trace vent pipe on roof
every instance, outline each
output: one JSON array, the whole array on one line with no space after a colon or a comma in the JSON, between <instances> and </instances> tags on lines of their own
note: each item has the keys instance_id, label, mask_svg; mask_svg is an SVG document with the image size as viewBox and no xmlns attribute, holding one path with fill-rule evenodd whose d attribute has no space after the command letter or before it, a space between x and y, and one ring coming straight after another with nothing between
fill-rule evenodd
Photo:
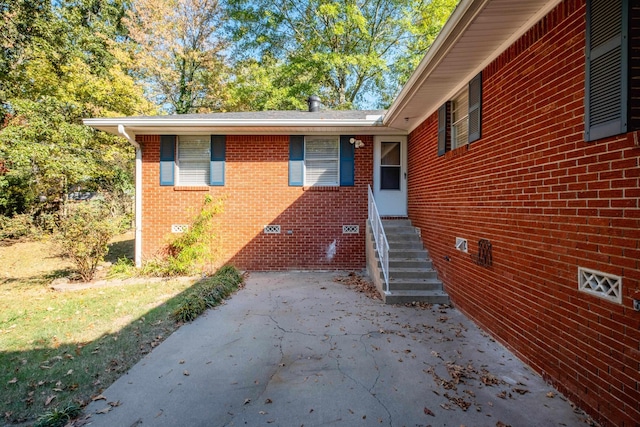
<instances>
[{"instance_id":1,"label":"vent pipe on roof","mask_svg":"<svg viewBox=\"0 0 640 427\"><path fill-rule=\"evenodd\" d=\"M320 105L321 101L319 97L315 95L313 95L308 98L307 102L308 104L309 112L319 112L320 110Z\"/></svg>"}]
</instances>

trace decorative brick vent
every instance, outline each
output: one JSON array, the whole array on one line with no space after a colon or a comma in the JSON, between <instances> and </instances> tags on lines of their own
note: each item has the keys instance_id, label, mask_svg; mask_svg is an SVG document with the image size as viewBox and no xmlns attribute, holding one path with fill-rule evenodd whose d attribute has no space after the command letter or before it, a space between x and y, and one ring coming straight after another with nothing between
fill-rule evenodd
<instances>
[{"instance_id":1,"label":"decorative brick vent","mask_svg":"<svg viewBox=\"0 0 640 427\"><path fill-rule=\"evenodd\" d=\"M173 224L171 227L171 233L183 233L187 231L188 231L189 226L184 224Z\"/></svg>"},{"instance_id":2,"label":"decorative brick vent","mask_svg":"<svg viewBox=\"0 0 640 427\"><path fill-rule=\"evenodd\" d=\"M610 300L614 302L621 303L622 295L622 281L621 277L606 273L579 267L578 272L579 290Z\"/></svg>"},{"instance_id":3,"label":"decorative brick vent","mask_svg":"<svg viewBox=\"0 0 640 427\"><path fill-rule=\"evenodd\" d=\"M342 233L345 234L359 234L359 225L343 225L342 228Z\"/></svg>"},{"instance_id":4,"label":"decorative brick vent","mask_svg":"<svg viewBox=\"0 0 640 427\"><path fill-rule=\"evenodd\" d=\"M280 234L281 232L281 226L279 225L268 225L264 226L264 233L267 234Z\"/></svg>"}]
</instances>

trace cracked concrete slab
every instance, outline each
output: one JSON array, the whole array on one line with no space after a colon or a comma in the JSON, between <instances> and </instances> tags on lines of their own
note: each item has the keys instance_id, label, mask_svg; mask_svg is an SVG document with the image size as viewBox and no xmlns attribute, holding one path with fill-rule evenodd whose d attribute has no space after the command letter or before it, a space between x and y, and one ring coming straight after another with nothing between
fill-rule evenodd
<instances>
[{"instance_id":1,"label":"cracked concrete slab","mask_svg":"<svg viewBox=\"0 0 640 427\"><path fill-rule=\"evenodd\" d=\"M120 403L105 414L106 401L95 401L86 408L92 426L176 426L429 426L495 426L499 423L516 426L583 426L587 417L510 353L452 307L435 305L430 307L387 306L332 280L341 273L284 273L251 273L244 288L224 305L209 311L191 324L184 325L104 392L107 401Z\"/></svg>"}]
</instances>

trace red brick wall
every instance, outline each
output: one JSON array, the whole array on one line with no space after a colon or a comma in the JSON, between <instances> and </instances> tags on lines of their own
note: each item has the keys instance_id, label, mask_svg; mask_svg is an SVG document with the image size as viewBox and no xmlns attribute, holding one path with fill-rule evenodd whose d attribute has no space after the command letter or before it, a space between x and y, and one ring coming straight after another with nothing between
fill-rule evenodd
<instances>
[{"instance_id":1,"label":"red brick wall","mask_svg":"<svg viewBox=\"0 0 640 427\"><path fill-rule=\"evenodd\" d=\"M367 185L372 181L372 137L359 137L366 146L355 150L355 187L327 188L323 191L288 186L288 170L289 136L228 136L226 144L226 170L224 187L202 187L192 188L159 186L159 135L137 137L143 148L142 250L144 259L154 256L171 237L171 224L186 224L202 205L205 195L223 199L223 212L216 216L216 241L221 251L218 264L230 262L242 269L265 270L308 269L361 269L365 267L365 226L367 214ZM360 234L342 234L342 225L360 225ZM281 234L263 234L263 227L270 224L281 226ZM335 240L335 256L327 257L327 251Z\"/></svg>"},{"instance_id":2,"label":"red brick wall","mask_svg":"<svg viewBox=\"0 0 640 427\"><path fill-rule=\"evenodd\" d=\"M565 1L483 71L483 127L481 141L437 157L437 112L418 127L409 137L409 215L415 225L421 228L423 238L453 303L569 397L606 425L635 426L640 418L640 313L632 310L632 295L640 289L640 186L640 152L632 133L585 144L584 137L585 6L582 0ZM576 290L578 265L623 277L622 305ZM493 267L478 267L470 256L454 249L456 236L468 239L470 253L477 252L478 239L490 239L493 250Z\"/></svg>"}]
</instances>

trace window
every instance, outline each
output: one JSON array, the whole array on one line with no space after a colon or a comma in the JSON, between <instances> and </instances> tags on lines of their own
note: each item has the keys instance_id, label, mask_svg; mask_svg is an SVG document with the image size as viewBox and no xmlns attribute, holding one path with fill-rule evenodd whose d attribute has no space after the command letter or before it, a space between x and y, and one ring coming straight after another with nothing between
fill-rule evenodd
<instances>
[{"instance_id":1,"label":"window","mask_svg":"<svg viewBox=\"0 0 640 427\"><path fill-rule=\"evenodd\" d=\"M177 185L182 186L205 186L209 185L210 179L210 140L208 136L178 136L177 155L178 159L177 164L178 176L177 181Z\"/></svg>"},{"instance_id":2,"label":"window","mask_svg":"<svg viewBox=\"0 0 640 427\"><path fill-rule=\"evenodd\" d=\"M354 186L354 145L349 141L354 138L350 136L304 136L294 135L290 137L289 164L289 186Z\"/></svg>"},{"instance_id":3,"label":"window","mask_svg":"<svg viewBox=\"0 0 640 427\"><path fill-rule=\"evenodd\" d=\"M451 122L452 120L451 129L451 150L467 144L468 142L468 120L469 116L468 99L468 91L465 87L451 102Z\"/></svg>"},{"instance_id":4,"label":"window","mask_svg":"<svg viewBox=\"0 0 640 427\"><path fill-rule=\"evenodd\" d=\"M339 140L337 136L313 136L305 138L304 180L305 186L335 186L339 185Z\"/></svg>"},{"instance_id":5,"label":"window","mask_svg":"<svg viewBox=\"0 0 640 427\"><path fill-rule=\"evenodd\" d=\"M380 187L381 190L400 190L401 176L401 160L400 143L396 142L381 142Z\"/></svg>"},{"instance_id":6,"label":"window","mask_svg":"<svg viewBox=\"0 0 640 427\"><path fill-rule=\"evenodd\" d=\"M459 92L449 101L442 105L438 111L438 155L443 155L448 151L465 145L481 138L482 84L482 73L478 73L468 84L464 89Z\"/></svg>"},{"instance_id":7,"label":"window","mask_svg":"<svg viewBox=\"0 0 640 427\"><path fill-rule=\"evenodd\" d=\"M630 8L627 0L589 0L587 4L586 57L585 102L585 140L590 141L627 132L628 111L629 53L628 45L629 21L628 13Z\"/></svg>"},{"instance_id":8,"label":"window","mask_svg":"<svg viewBox=\"0 0 640 427\"><path fill-rule=\"evenodd\" d=\"M162 135L160 142L160 186L224 186L225 174L226 137L224 135L196 136L182 135L178 136L172 135Z\"/></svg>"}]
</instances>

